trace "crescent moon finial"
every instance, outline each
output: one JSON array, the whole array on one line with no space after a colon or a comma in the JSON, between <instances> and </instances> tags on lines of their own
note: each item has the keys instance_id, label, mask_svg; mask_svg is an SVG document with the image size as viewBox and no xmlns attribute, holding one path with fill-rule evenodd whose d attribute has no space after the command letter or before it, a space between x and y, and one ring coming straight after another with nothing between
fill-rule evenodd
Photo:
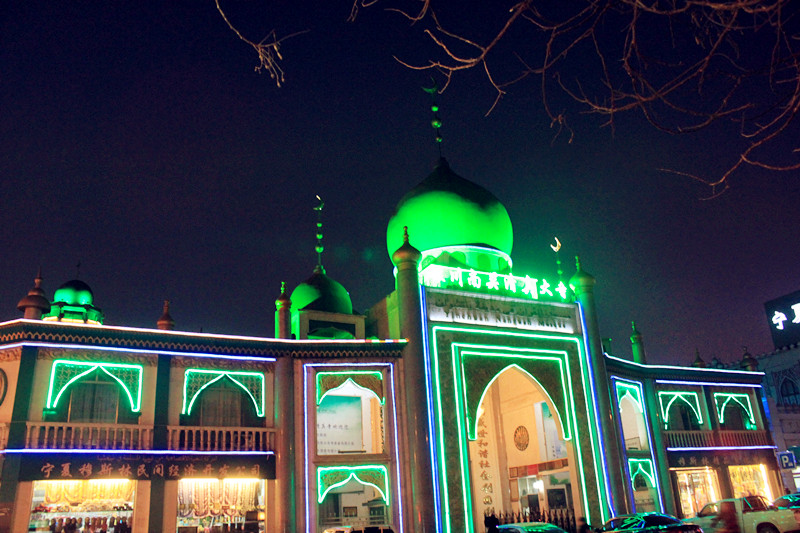
<instances>
[{"instance_id":1,"label":"crescent moon finial","mask_svg":"<svg viewBox=\"0 0 800 533\"><path fill-rule=\"evenodd\" d=\"M554 237L556 245L551 244L550 246L551 248L554 252L558 252L560 249L562 245L560 241L557 237Z\"/></svg>"}]
</instances>

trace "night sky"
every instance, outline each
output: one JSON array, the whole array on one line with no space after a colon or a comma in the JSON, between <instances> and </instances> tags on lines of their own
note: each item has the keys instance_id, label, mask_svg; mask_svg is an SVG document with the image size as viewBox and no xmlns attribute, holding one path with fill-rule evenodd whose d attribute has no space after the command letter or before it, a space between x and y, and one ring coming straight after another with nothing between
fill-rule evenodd
<instances>
[{"instance_id":1,"label":"night sky","mask_svg":"<svg viewBox=\"0 0 800 533\"><path fill-rule=\"evenodd\" d=\"M310 30L283 43L285 83L280 89L266 75L254 72L256 54L227 28L211 0L157 2L124 0L111 2L9 2L0 13L0 246L0 320L20 318L15 304L27 293L41 265L47 297L77 274L92 287L107 324L154 327L166 298L179 330L273 336L274 301L284 280L291 289L310 275L315 264L315 194L324 198L326 272L349 289L355 309L363 311L393 290L392 268L385 246L385 228L399 198L431 172L439 155L430 122L429 74L405 69L393 56L421 63L427 56L420 30L379 7L362 10L356 23L347 23L350 3L239 2L227 4L229 17L254 41L276 28L280 35ZM631 319L643 333L650 361L690 364L696 347L705 359L739 360L745 345L754 355L772 350L763 302L799 289L798 173L776 173L747 169L733 176L730 191L713 201L700 200L708 191L692 180L658 171L664 167L710 174L731 163L741 142L732 131L717 127L687 138L659 134L636 115L621 116L613 133L599 119L573 111L574 141L556 135L542 109L536 79L516 85L487 118L494 94L479 71L463 73L438 99L444 124L442 150L455 172L490 189L506 206L515 228L514 273L554 277L553 236L563 241L562 257L571 275L574 254L594 276L602 336L613 338L613 353L628 356Z\"/></svg>"}]
</instances>

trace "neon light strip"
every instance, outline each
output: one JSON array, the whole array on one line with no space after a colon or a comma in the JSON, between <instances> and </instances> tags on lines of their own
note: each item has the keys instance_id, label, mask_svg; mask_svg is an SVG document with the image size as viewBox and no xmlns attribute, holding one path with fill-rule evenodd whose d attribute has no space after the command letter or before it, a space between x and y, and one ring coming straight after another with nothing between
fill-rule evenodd
<instances>
[{"instance_id":1,"label":"neon light strip","mask_svg":"<svg viewBox=\"0 0 800 533\"><path fill-rule=\"evenodd\" d=\"M244 391L252 401L255 407L257 417L265 417L265 381L264 374L259 372L233 371L223 371L191 368L185 370L184 376L183 399L183 405L182 414L191 414L192 407L202 391L212 384L226 377L227 377ZM192 397L187 403L187 392L191 373L198 374L215 374L217 377L203 385ZM259 379L261 383L261 396L260 401L254 397L251 391L233 376L242 376L253 377Z\"/></svg>"},{"instance_id":2,"label":"neon light strip","mask_svg":"<svg viewBox=\"0 0 800 533\"><path fill-rule=\"evenodd\" d=\"M755 371L751 371L709 368L693 367L686 367L667 365L658 365L644 364L631 361L612 356L606 353L605 355L607 358L623 364L635 366L647 369L654 369L677 370L696 372L708 372L730 374L753 376L764 376L765 372Z\"/></svg>"},{"instance_id":3,"label":"neon light strip","mask_svg":"<svg viewBox=\"0 0 800 533\"><path fill-rule=\"evenodd\" d=\"M756 384L721 382L690 381L670 380L664 380L656 379L654 383L661 384L686 385L687 386L704 386L727 387L759 388L763 388L761 384Z\"/></svg>"},{"instance_id":4,"label":"neon light strip","mask_svg":"<svg viewBox=\"0 0 800 533\"><path fill-rule=\"evenodd\" d=\"M420 285L421 317L423 344L423 351L427 405L428 412L427 416L429 448L431 457L431 477L433 485L436 531L442 531L442 489L445 479L439 477L439 464L436 452L436 435L434 431L435 424L434 420L434 412L433 377L431 371L431 356L429 340L429 333L427 311L427 291ZM447 498L447 491L445 490L445 498Z\"/></svg>"},{"instance_id":5,"label":"neon light strip","mask_svg":"<svg viewBox=\"0 0 800 533\"><path fill-rule=\"evenodd\" d=\"M354 386L359 389L367 392L379 400L381 405L384 405L385 401L385 394L383 398L381 398L372 390L360 385L351 379L347 379L345 382L338 386L325 392L324 394L320 395L321 388L320 383L321 377L325 375L345 375L349 376L356 375L372 375L382 381L383 379L383 373L379 371L342 371L340 372L317 372L316 377L316 387L317 405L330 393L342 387L345 383L350 382Z\"/></svg>"},{"instance_id":6,"label":"neon light strip","mask_svg":"<svg viewBox=\"0 0 800 533\"><path fill-rule=\"evenodd\" d=\"M46 405L47 409L55 409L61 396L69 387L74 382L98 369L100 369L118 382L127 395L130 402L132 412L139 412L141 409L142 385L143 381L143 369L142 365L137 365L118 363L90 362L59 359L53 361L51 369L50 380ZM62 386L53 399L53 390L55 381L56 371L59 365L65 366L88 367L86 370L74 376ZM138 377L137 397L135 401L133 396L127 385L107 370L117 368L137 371Z\"/></svg>"},{"instance_id":7,"label":"neon light strip","mask_svg":"<svg viewBox=\"0 0 800 533\"><path fill-rule=\"evenodd\" d=\"M321 467L317 467L317 488L318 496L317 503L321 504L330 490L343 486L353 479L362 484L374 487L381 495L385 503L389 506L388 473L387 468L383 465L360 465L358 466L343 466ZM345 479L331 485L323 490L322 475L328 471L340 471L342 470L350 472L349 476ZM382 471L384 478L385 486L382 488L373 483L365 481L358 476L358 471L368 471L371 470L377 470Z\"/></svg>"},{"instance_id":8,"label":"neon light strip","mask_svg":"<svg viewBox=\"0 0 800 533\"><path fill-rule=\"evenodd\" d=\"M749 395L741 393L725 393L715 392L713 395L714 400L717 410L717 414L720 424L724 423L725 408L729 402L733 401L742 407L747 415L751 424L755 425L755 420L752 406ZM721 405L719 400L725 398Z\"/></svg>"},{"instance_id":9,"label":"neon light strip","mask_svg":"<svg viewBox=\"0 0 800 533\"><path fill-rule=\"evenodd\" d=\"M647 409L643 409L644 420L650 453L650 457L654 466L653 470L655 481L656 492L659 500L660 511L664 512L665 509L663 500L662 489L657 469L654 465L657 465L654 448L652 444L653 440L652 429L650 425ZM611 376L612 381L616 384L623 384L636 387L643 398L643 386L642 382L627 379L616 376Z\"/></svg>"},{"instance_id":10,"label":"neon light strip","mask_svg":"<svg viewBox=\"0 0 800 533\"><path fill-rule=\"evenodd\" d=\"M651 488L656 488L653 465L650 459L643 459L629 458L628 461L630 473L630 477L632 485L635 485L635 478L640 472L649 481ZM643 464L650 468L644 468Z\"/></svg>"},{"instance_id":11,"label":"neon light strip","mask_svg":"<svg viewBox=\"0 0 800 533\"><path fill-rule=\"evenodd\" d=\"M311 369L320 367L327 368L331 367L340 368L367 367L387 367L392 393L391 409L395 433L393 437L394 447L394 461L396 465L398 494L402 495L401 486L399 448L397 444L398 432L397 410L395 403L395 388L393 375L394 363L375 363L309 363L303 365L303 387L304 395L303 399L304 409L304 440L305 460L304 464L305 476L304 484L306 489L304 494L305 502L306 532L312 533L312 525L310 520L311 506L311 497L309 484L310 464L312 460L310 453L310 436L309 425L311 420L308 401L310 376ZM404 531L403 524L403 508L402 497L398 497L397 502L400 525L400 531Z\"/></svg>"},{"instance_id":12,"label":"neon light strip","mask_svg":"<svg viewBox=\"0 0 800 533\"><path fill-rule=\"evenodd\" d=\"M703 418L701 413L698 393L693 391L659 391L657 392L666 430L669 425L669 412L671 407L676 400L680 400L691 408L695 414L699 425L703 425ZM664 399L665 397L669 399L665 406ZM693 402L686 398L693 398Z\"/></svg>"},{"instance_id":13,"label":"neon light strip","mask_svg":"<svg viewBox=\"0 0 800 533\"><path fill-rule=\"evenodd\" d=\"M777 449L777 446L759 445L761 446L742 446L738 447L734 446L706 447L684 447L666 448L667 451L715 451L738 450L750 450L773 449Z\"/></svg>"},{"instance_id":14,"label":"neon light strip","mask_svg":"<svg viewBox=\"0 0 800 533\"><path fill-rule=\"evenodd\" d=\"M167 355L234 360L243 361L270 362L275 362L277 358L271 357L239 356L196 352L183 352L164 350L154 350L135 348L127 348L87 345L78 343L74 344L68 344L37 342L28 342L23 342L2 346L2 349L7 349L26 346L71 349L79 348L89 350L158 355L160 354Z\"/></svg>"},{"instance_id":15,"label":"neon light strip","mask_svg":"<svg viewBox=\"0 0 800 533\"><path fill-rule=\"evenodd\" d=\"M579 355L581 363L582 381L586 398L590 398L585 393L586 376L589 376L593 412L590 413L588 400L586 403L587 415L587 421L590 427L593 419L596 428L598 444L595 444L593 432L589 431L590 440L595 454L595 466L599 456L602 466L602 480L605 485L608 507L600 506L601 520L604 523L616 514L613 503L610 487L610 478L608 472L608 466L605 457L602 432L599 425L599 419L597 415L600 411L596 393L596 387L592 369L592 361L593 357L590 351L587 328L584 310L580 302L575 302L578 308L583 336L583 340L585 351L585 358ZM598 490L598 500L603 492L600 486L600 477L596 471ZM611 516L606 513L607 509ZM587 505L587 515L589 514Z\"/></svg>"},{"instance_id":16,"label":"neon light strip","mask_svg":"<svg viewBox=\"0 0 800 533\"><path fill-rule=\"evenodd\" d=\"M10 449L0 450L0 453L43 454L122 454L128 455L133 454L158 455L223 455L238 456L267 455L274 455L275 451L192 451L186 450L182 451L170 450L140 450L132 449L128 450L114 449L39 449L22 448L24 449Z\"/></svg>"},{"instance_id":17,"label":"neon light strip","mask_svg":"<svg viewBox=\"0 0 800 533\"><path fill-rule=\"evenodd\" d=\"M468 356L499 357L512 357L518 359L549 360L559 363L563 396L564 408L568 406L567 388L565 384L568 380L564 362L568 354L564 351L513 348L498 346L452 343L459 348L461 373L465 398L466 396L466 382L464 364L464 359ZM572 440L569 418L565 419L548 392L536 378L527 371L515 364L511 364L502 369L492 378L484 389L476 407L475 426L466 428L469 440L476 440L477 412L490 386L504 371L513 366L531 378L540 388L553 407L559 420L564 440ZM462 350L464 348L479 348L500 350L503 352L478 352ZM543 353L558 354L563 357L528 355L518 355L517 352L530 353ZM467 416L468 425L470 421L470 412ZM466 399L464 405L467 406Z\"/></svg>"},{"instance_id":18,"label":"neon light strip","mask_svg":"<svg viewBox=\"0 0 800 533\"><path fill-rule=\"evenodd\" d=\"M44 323L67 327L98 329L113 331L121 331L145 333L157 333L158 335L215 339L255 341L283 344L309 344L313 345L336 344L352 344L356 345L365 344L406 343L406 339L334 339L322 340L300 339L282 339L261 337L198 333L181 331L117 326L96 325L80 323L55 322L26 319L16 319L11 321L0 322L0 327L24 323L36 325L40 325ZM29 344L25 342L19 344Z\"/></svg>"},{"instance_id":19,"label":"neon light strip","mask_svg":"<svg viewBox=\"0 0 800 533\"><path fill-rule=\"evenodd\" d=\"M641 393L638 387L634 385L622 382L616 384L617 390L617 403L620 404L622 399L626 397L630 398L639 413L643 414L644 410L641 399ZM620 390L624 391L620 395Z\"/></svg>"},{"instance_id":20,"label":"neon light strip","mask_svg":"<svg viewBox=\"0 0 800 533\"><path fill-rule=\"evenodd\" d=\"M582 356L583 351L581 340L575 337L554 335L491 330L475 328L437 325L433 327L434 341L434 373L437 384L440 380L438 347L435 338L438 331L451 331L484 334L498 336L532 338L546 340L559 340L575 343L579 358L583 362ZM438 440L440 455L444 459L444 435L441 390L437 387L437 406L439 436ZM585 509L589 512L588 493L586 489L583 460L580 450L576 447L575 452L578 463ZM595 468L595 479L598 489L598 494L602 493L600 486L602 473ZM451 532L450 515L446 514L444 518L446 530ZM592 421L588 400L585 404L587 415L587 421ZM442 478L446 480L446 461L442 461ZM445 502L444 508L449 508L448 491L444 490ZM571 405L574 418L575 412L574 395L570 393ZM598 450L594 446L594 440L592 439L593 452L597 463ZM586 399L590 397L585 387L586 380L584 375L583 387ZM577 424L573 422L576 432L576 442L578 442ZM461 464L462 472L469 466ZM589 423L589 432L591 437L591 423ZM465 522L469 522L470 517L465 517ZM606 515L605 507L601 512ZM586 370L582 367L582 373Z\"/></svg>"}]
</instances>

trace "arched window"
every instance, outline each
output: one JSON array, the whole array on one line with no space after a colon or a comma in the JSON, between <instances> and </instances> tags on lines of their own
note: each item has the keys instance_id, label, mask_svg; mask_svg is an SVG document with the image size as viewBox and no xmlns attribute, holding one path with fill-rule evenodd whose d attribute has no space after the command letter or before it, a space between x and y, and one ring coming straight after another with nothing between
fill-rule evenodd
<instances>
[{"instance_id":1,"label":"arched window","mask_svg":"<svg viewBox=\"0 0 800 533\"><path fill-rule=\"evenodd\" d=\"M264 419L258 416L254 402L242 388L226 376L210 384L199 393L190 412L183 417L183 425L196 426L235 427L260 427L264 425Z\"/></svg>"},{"instance_id":2,"label":"arched window","mask_svg":"<svg viewBox=\"0 0 800 533\"><path fill-rule=\"evenodd\" d=\"M794 380L786 378L782 383L780 389L780 396L783 404L788 405L800 405L800 392Z\"/></svg>"},{"instance_id":3,"label":"arched window","mask_svg":"<svg viewBox=\"0 0 800 533\"><path fill-rule=\"evenodd\" d=\"M104 423L137 424L139 414L132 411L130 402L120 383L99 369L95 369L70 385L63 393L57 404L48 415L49 420L83 423Z\"/></svg>"}]
</instances>

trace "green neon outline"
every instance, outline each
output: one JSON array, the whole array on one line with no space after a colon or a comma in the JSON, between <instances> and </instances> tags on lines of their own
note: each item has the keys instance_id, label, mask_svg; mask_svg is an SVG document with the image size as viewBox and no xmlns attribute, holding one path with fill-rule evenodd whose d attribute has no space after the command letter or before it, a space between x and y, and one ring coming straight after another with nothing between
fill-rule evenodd
<instances>
[{"instance_id":1,"label":"green neon outline","mask_svg":"<svg viewBox=\"0 0 800 533\"><path fill-rule=\"evenodd\" d=\"M497 336L533 338L554 341L574 342L577 349L581 372L590 442L595 461L595 481L599 495L604 493L600 486L605 484L602 475L603 464L599 457L600 451L597 446L593 413L590 409L589 401L592 396L587 391L587 366L583 344L580 338L570 336L490 330L470 327L434 325L432 328L434 373L437 384L441 381L438 347L436 336L439 331L465 332L475 334L484 334ZM591 515L585 477L585 468L580 450L576 408L570 375L569 388L570 407L575 435L575 454L578 460L579 478L581 484L583 500L587 515ZM444 449L444 440L440 437L444 435L441 387L437 387L434 401L437 417L439 435L437 439L441 468L439 475L441 484L447 488L447 464ZM463 441L464 433L460 428L460 417L456 416L459 429L459 442L461 450L462 493L467 501L466 483L469 479L468 463L465 462L465 445ZM465 524L472 524L471 501L465 504ZM444 513L443 521L447 532L452 532L450 513ZM443 490L443 509L449 509L449 490ZM601 521L605 522L608 518L605 506L600 506ZM452 343L451 348L451 357L455 357L453 351L457 343ZM514 351L515 347L505 347L504 349ZM459 387L457 378L455 386ZM569 364L565 365L569 372ZM453 377L458 378L458 373Z\"/></svg>"},{"instance_id":2,"label":"green neon outline","mask_svg":"<svg viewBox=\"0 0 800 533\"><path fill-rule=\"evenodd\" d=\"M733 393L715 392L713 395L717 412L718 419L721 425L724 423L724 415L727 404L731 401L733 401L742 407L747 415L751 424L755 427L755 419L753 410L749 395L745 393ZM719 402L720 398L725 398L724 401L721 406ZM740 402L740 398L744 398L745 403Z\"/></svg>"},{"instance_id":3,"label":"green neon outline","mask_svg":"<svg viewBox=\"0 0 800 533\"><path fill-rule=\"evenodd\" d=\"M378 377L383 382L383 373L380 371L325 371L316 373L316 386L317 406L330 393L337 390L349 381L356 387L370 393L379 400L381 405L385 404L386 397L385 392L383 398L379 397L374 391L360 385L351 379L346 380L340 385L327 391L320 396L320 389L321 391L320 380L321 376L326 375L346 375L350 376L358 374L359 375L373 375Z\"/></svg>"},{"instance_id":4,"label":"green neon outline","mask_svg":"<svg viewBox=\"0 0 800 533\"><path fill-rule=\"evenodd\" d=\"M77 361L62 359L58 359L53 361L51 369L46 406L47 409L56 409L59 401L64 392L74 383L83 377L91 373L99 368L117 382L122 388L128 397L132 412L136 413L141 411L141 404L143 377L143 365L116 363L94 362ZM58 365L66 365L82 367L88 367L86 371L79 373L64 384L53 398L55 376ZM138 378L137 397L135 401L132 393L126 384L107 370L110 368L130 369L138 371Z\"/></svg>"},{"instance_id":5,"label":"green neon outline","mask_svg":"<svg viewBox=\"0 0 800 533\"><path fill-rule=\"evenodd\" d=\"M628 458L628 464L630 476L631 486L635 487L635 478L640 472L649 482L650 488L656 488L652 462L650 459L632 458ZM642 466L647 465L647 470Z\"/></svg>"},{"instance_id":6,"label":"green neon outline","mask_svg":"<svg viewBox=\"0 0 800 533\"><path fill-rule=\"evenodd\" d=\"M184 375L183 398L182 414L189 415L196 400L204 389L223 378L228 377L232 382L243 390L252 401L256 410L256 417L265 417L265 381L264 374L260 372L234 371L224 371L194 368L185 369ZM187 404L187 392L190 373L207 374L217 374L217 377L204 384L192 397ZM261 399L260 403L246 386L235 378L236 375L255 377L261 381Z\"/></svg>"},{"instance_id":7,"label":"green neon outline","mask_svg":"<svg viewBox=\"0 0 800 533\"><path fill-rule=\"evenodd\" d=\"M461 351L461 373L465 376L464 364L465 356L498 357L556 361L559 365L559 372L561 377L562 394L565 408L570 404L567 394L567 389L564 385L569 373L565 371L564 358L568 357L565 351L542 349L515 348L513 352L523 352L557 354L563 357L528 355L509 355L508 347L485 345L476 345L457 343L460 348L468 347L500 350L500 352L485 352ZM562 436L566 440L572 440L570 418L564 418L549 393L537 378L521 367L512 363L497 372L484 389L478 402L474 418L467 417L467 428L469 440L476 440L477 411L492 383L504 372L512 366L517 368L532 379L540 388L552 406L558 417ZM463 382L465 406L469 405L466 401L467 385L466 378Z\"/></svg>"},{"instance_id":8,"label":"green neon outline","mask_svg":"<svg viewBox=\"0 0 800 533\"><path fill-rule=\"evenodd\" d=\"M317 467L317 480L318 504L321 504L330 490L345 485L352 479L354 479L363 485L371 486L380 492L386 505L390 505L389 498L389 487L388 470L386 466L382 465L362 465L358 466ZM322 473L329 471L342 471L351 472L345 480L333 484L326 488L322 492ZM371 482L366 482L359 477L357 472L365 470L378 470L382 472L385 485L383 489Z\"/></svg>"},{"instance_id":9,"label":"green neon outline","mask_svg":"<svg viewBox=\"0 0 800 533\"><path fill-rule=\"evenodd\" d=\"M641 393L638 387L632 384L621 382L616 380L615 385L617 396L617 402L621 409L621 402L627 395L637 408L638 412L642 414L644 413L643 404L641 397ZM620 390L624 388L624 392Z\"/></svg>"},{"instance_id":10,"label":"green neon outline","mask_svg":"<svg viewBox=\"0 0 800 533\"><path fill-rule=\"evenodd\" d=\"M702 414L700 408L698 392L692 391L658 391L658 395L662 417L664 421L665 431L669 426L669 409L676 400L680 400L687 404L696 415L698 424L702 426L703 422ZM666 405L664 403L664 397L668 397L669 399ZM694 405L688 398L693 398Z\"/></svg>"}]
</instances>

